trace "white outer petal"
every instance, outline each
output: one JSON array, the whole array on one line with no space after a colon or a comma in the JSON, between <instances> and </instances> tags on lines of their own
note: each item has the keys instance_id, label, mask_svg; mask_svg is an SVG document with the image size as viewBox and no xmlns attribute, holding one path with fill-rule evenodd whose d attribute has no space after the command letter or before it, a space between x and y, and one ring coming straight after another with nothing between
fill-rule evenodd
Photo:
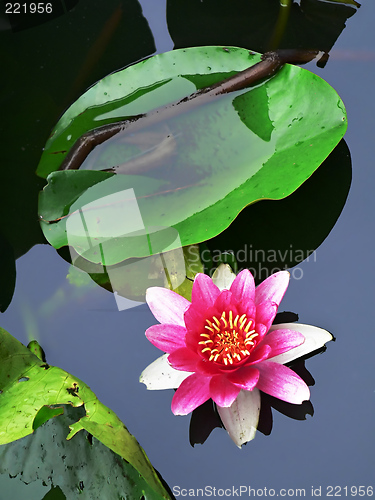
<instances>
[{"instance_id":1,"label":"white outer petal","mask_svg":"<svg viewBox=\"0 0 375 500\"><path fill-rule=\"evenodd\" d=\"M236 275L228 264L223 264L222 262L213 274L212 279L213 282L221 291L225 289L229 290L232 284L236 277Z\"/></svg>"},{"instance_id":2,"label":"white outer petal","mask_svg":"<svg viewBox=\"0 0 375 500\"><path fill-rule=\"evenodd\" d=\"M227 408L216 406L221 419L230 437L239 448L244 444L254 439L258 425L261 402L260 396L260 392L256 387L251 391L241 390L235 401Z\"/></svg>"},{"instance_id":3,"label":"white outer petal","mask_svg":"<svg viewBox=\"0 0 375 500\"><path fill-rule=\"evenodd\" d=\"M305 342L299 346L294 348L289 351L273 357L272 357L267 360L283 364L287 363L307 354L324 346L329 341L333 339L333 337L328 331L314 326L296 323L285 323L271 326L270 331L281 329L288 329L299 332L305 337Z\"/></svg>"},{"instance_id":4,"label":"white outer petal","mask_svg":"<svg viewBox=\"0 0 375 500\"><path fill-rule=\"evenodd\" d=\"M184 380L192 373L189 372L177 370L170 366L167 360L168 354L164 354L152 363L141 373L140 382L145 384L148 390L177 389Z\"/></svg>"}]
</instances>

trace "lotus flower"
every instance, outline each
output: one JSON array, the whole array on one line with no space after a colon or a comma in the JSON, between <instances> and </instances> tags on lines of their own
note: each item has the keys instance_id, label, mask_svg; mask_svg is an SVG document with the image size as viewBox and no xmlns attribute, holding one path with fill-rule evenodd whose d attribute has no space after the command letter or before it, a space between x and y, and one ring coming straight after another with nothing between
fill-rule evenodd
<instances>
[{"instance_id":1,"label":"lotus flower","mask_svg":"<svg viewBox=\"0 0 375 500\"><path fill-rule=\"evenodd\" d=\"M211 398L216 403L219 415L230 436L239 447L254 438L259 418L260 404L260 390L289 403L300 404L310 397L309 388L299 376L284 364L323 346L332 336L323 329L296 323L271 326L289 282L289 272L283 271L273 274L256 288L250 270L244 270L236 276L227 265L221 265L212 279L204 274L197 274L193 283L191 303L177 293L164 288L155 287L147 289L146 300L154 316L160 323L149 328L145 333L149 341L166 353L145 369L140 379L150 389L177 388L172 401L172 412L177 415L186 415Z\"/></svg>"}]
</instances>

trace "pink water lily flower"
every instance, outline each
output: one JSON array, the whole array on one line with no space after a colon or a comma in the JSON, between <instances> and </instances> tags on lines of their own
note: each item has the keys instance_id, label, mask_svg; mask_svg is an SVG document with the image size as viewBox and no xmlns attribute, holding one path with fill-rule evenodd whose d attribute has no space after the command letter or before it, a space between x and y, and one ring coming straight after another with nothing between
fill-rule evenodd
<instances>
[{"instance_id":1,"label":"pink water lily flower","mask_svg":"<svg viewBox=\"0 0 375 500\"><path fill-rule=\"evenodd\" d=\"M160 324L152 326L146 331L147 339L166 354L157 360L144 370L140 380L150 389L177 388L172 400L172 412L177 415L186 415L211 398L216 403L219 414L227 431L235 443L240 446L254 437L259 418L260 404L260 390L289 403L300 404L310 397L309 388L298 375L284 364L324 345L332 336L324 330L314 327L295 323L271 326L289 282L289 272L282 271L272 275L256 288L250 271L244 270L235 276L229 267L222 264L212 279L204 274L197 274L193 285L191 302L170 290L156 287L147 289L146 300L153 314Z\"/></svg>"}]
</instances>

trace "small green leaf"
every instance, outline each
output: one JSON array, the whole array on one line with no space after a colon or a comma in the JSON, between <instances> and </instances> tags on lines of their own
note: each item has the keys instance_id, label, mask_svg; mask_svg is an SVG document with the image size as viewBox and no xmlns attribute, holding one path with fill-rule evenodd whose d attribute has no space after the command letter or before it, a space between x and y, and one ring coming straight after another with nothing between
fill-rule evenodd
<instances>
[{"instance_id":1,"label":"small green leaf","mask_svg":"<svg viewBox=\"0 0 375 500\"><path fill-rule=\"evenodd\" d=\"M45 354L43 349L40 345L36 340L31 340L27 346L27 347L30 351L42 361L46 362Z\"/></svg>"},{"instance_id":2,"label":"small green leaf","mask_svg":"<svg viewBox=\"0 0 375 500\"><path fill-rule=\"evenodd\" d=\"M56 407L50 406L43 406L38 412L35 416L33 423L33 429L34 431L39 427L52 418L63 414L65 409L61 406Z\"/></svg>"}]
</instances>

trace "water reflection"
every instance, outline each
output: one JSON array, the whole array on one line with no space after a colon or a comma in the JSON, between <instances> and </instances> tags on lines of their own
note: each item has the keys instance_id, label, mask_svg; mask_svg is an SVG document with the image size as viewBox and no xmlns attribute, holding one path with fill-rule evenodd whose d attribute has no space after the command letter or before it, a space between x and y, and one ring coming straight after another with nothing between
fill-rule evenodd
<instances>
[{"instance_id":1,"label":"water reflection","mask_svg":"<svg viewBox=\"0 0 375 500\"><path fill-rule=\"evenodd\" d=\"M261 406L257 430L265 435L270 435L272 430L273 423L272 408L290 418L297 420L306 420L306 415L313 416L314 410L311 401L304 401L301 405L291 404L261 392ZM211 399L193 411L190 422L189 435L189 440L191 445L202 444L207 440L212 431L216 428L222 428L224 427L216 410L216 406ZM288 366L301 377L308 386L314 385L314 380L312 376L305 366L305 361L301 359Z\"/></svg>"}]
</instances>

